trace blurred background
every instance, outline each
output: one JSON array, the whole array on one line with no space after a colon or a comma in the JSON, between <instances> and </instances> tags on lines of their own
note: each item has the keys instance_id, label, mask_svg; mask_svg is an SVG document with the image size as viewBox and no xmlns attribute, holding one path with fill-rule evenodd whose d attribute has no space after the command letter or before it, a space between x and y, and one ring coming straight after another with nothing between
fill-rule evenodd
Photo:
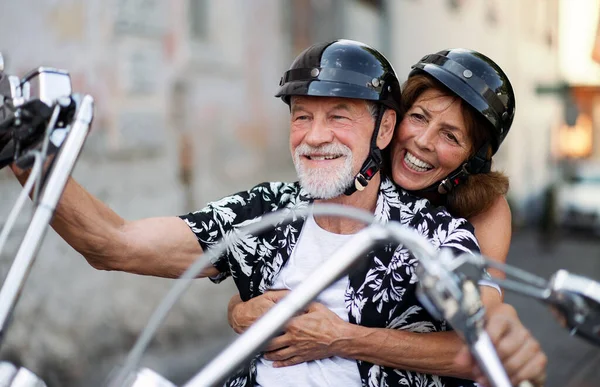
<instances>
[{"instance_id":1,"label":"blurred background","mask_svg":"<svg viewBox=\"0 0 600 387\"><path fill-rule=\"evenodd\" d=\"M511 132L495 159L495 167L506 172L511 180L509 199L514 217L514 237L508 262L547 277L560 268L600 279L600 0L19 0L0 0L0 51L4 55L7 73L20 76L40 65L68 69L76 92L91 94L97 103L94 125L73 176L85 187L127 219L180 214L200 208L207 202L265 181L296 179L288 148L288 108L273 96L281 75L300 51L315 42L341 38L358 39L381 50L392 62L402 81L422 55L453 47L473 48L493 58L509 75L517 96L517 113ZM45 379L50 386L99 385L130 348L156 305L173 281L94 270L51 230L47 235L0 351L0 359L21 363ZM143 363L175 381L186 381L233 337L226 321L226 303L235 290L232 281L218 286L197 280L164 323ZM598 386L600 382L600 350L560 329L548 310L534 301L509 294L506 300L516 306L522 318L550 356L548 386ZM21 188L7 169L0 171L0 220L6 217ZM0 263L4 277L30 219L22 218Z\"/></svg>"}]
</instances>

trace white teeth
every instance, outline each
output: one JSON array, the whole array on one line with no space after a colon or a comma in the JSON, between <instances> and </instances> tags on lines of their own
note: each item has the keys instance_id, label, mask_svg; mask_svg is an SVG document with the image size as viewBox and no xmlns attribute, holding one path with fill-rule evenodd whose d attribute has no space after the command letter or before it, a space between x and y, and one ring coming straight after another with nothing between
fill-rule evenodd
<instances>
[{"instance_id":1,"label":"white teeth","mask_svg":"<svg viewBox=\"0 0 600 387\"><path fill-rule=\"evenodd\" d=\"M416 171L420 172L424 172L428 170L433 168L433 166L417 158L409 152L407 151L404 159L410 167Z\"/></svg>"},{"instance_id":2,"label":"white teeth","mask_svg":"<svg viewBox=\"0 0 600 387\"><path fill-rule=\"evenodd\" d=\"M335 159L341 156L338 155L328 155L324 156L307 156L312 160L318 160L316 161L329 160Z\"/></svg>"}]
</instances>

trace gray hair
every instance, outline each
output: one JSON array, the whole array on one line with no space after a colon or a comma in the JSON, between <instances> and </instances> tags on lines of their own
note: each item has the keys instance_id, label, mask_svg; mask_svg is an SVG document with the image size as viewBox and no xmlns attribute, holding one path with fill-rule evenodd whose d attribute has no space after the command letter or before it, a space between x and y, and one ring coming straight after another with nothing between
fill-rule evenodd
<instances>
[{"instance_id":1,"label":"gray hair","mask_svg":"<svg viewBox=\"0 0 600 387\"><path fill-rule=\"evenodd\" d=\"M365 100L366 105L369 112L373 119L376 120L379 106L377 103L367 100ZM382 113L387 109L384 105Z\"/></svg>"}]
</instances>

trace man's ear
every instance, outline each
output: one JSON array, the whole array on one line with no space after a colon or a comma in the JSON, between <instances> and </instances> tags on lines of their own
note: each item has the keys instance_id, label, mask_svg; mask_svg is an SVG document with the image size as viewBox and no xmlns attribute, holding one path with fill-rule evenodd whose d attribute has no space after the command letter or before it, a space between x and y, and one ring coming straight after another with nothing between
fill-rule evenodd
<instances>
[{"instance_id":1,"label":"man's ear","mask_svg":"<svg viewBox=\"0 0 600 387\"><path fill-rule=\"evenodd\" d=\"M394 110L390 109L386 109L382 118L377 139L377 145L379 149L383 149L387 147L391 141L394 134L394 129L396 125L397 114Z\"/></svg>"}]
</instances>

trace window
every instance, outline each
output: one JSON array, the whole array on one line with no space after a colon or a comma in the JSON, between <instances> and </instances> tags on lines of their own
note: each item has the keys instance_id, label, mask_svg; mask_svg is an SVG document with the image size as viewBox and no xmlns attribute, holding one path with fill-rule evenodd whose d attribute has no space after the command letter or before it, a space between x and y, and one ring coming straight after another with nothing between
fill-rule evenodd
<instances>
[{"instance_id":1,"label":"window","mask_svg":"<svg viewBox=\"0 0 600 387\"><path fill-rule=\"evenodd\" d=\"M116 6L116 11L115 30L117 34L126 34L156 37L161 35L165 28L165 3L157 0L118 0Z\"/></svg>"},{"instance_id":2,"label":"window","mask_svg":"<svg viewBox=\"0 0 600 387\"><path fill-rule=\"evenodd\" d=\"M189 14L190 37L195 40L205 40L208 36L209 19L208 10L208 0L189 0L189 9L188 16Z\"/></svg>"},{"instance_id":3,"label":"window","mask_svg":"<svg viewBox=\"0 0 600 387\"><path fill-rule=\"evenodd\" d=\"M383 0L360 0L360 2L365 3L365 4L373 7L373 8L378 10L381 11L383 7Z\"/></svg>"}]
</instances>

